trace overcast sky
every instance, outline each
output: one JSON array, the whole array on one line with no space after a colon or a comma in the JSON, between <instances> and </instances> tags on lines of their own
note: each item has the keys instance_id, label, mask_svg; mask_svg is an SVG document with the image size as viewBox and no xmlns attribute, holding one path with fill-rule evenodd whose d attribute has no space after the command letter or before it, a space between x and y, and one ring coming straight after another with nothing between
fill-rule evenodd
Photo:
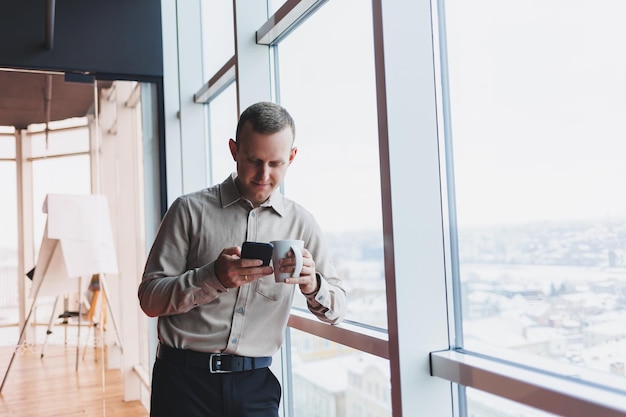
<instances>
[{"instance_id":1,"label":"overcast sky","mask_svg":"<svg viewBox=\"0 0 626 417\"><path fill-rule=\"evenodd\" d=\"M626 139L625 119L626 111L626 56L621 45L626 36L626 27L622 21L626 11L626 3L616 0L586 1L581 0L525 1L487 0L477 1L447 0L447 19L453 135L458 215L461 224L489 224L501 222L588 218L593 217L624 217L626 202L623 185L626 174Z\"/></svg>"},{"instance_id":2,"label":"overcast sky","mask_svg":"<svg viewBox=\"0 0 626 417\"><path fill-rule=\"evenodd\" d=\"M596 218L622 218L626 212L626 193L622 192L626 166L622 161L626 153L626 54L621 52L626 29L621 20L626 14L626 3L617 0L481 1L446 0L446 5L452 135L458 218L460 226L545 220ZM284 43L281 50L282 101L296 117L300 154L288 174L287 192L314 212L325 226L334 230L380 228L380 199L371 37L371 26L364 14L371 13L369 2L349 0L328 3L310 21L310 29L303 27ZM73 172L71 163L58 163L54 175L38 175L37 200L44 198L40 194L84 188L85 180ZM220 163L213 180L218 183L234 166L227 149L227 139L234 135L234 127L223 124L214 126L224 140L215 144ZM15 240L15 207L11 198L0 202L0 245ZM349 33L332 31L333 8L352 7L355 22ZM14 192L14 165L0 162L0 176L3 192ZM359 98L346 104L339 100L323 101L332 94ZM350 183L350 190L336 183L342 171ZM347 204L327 204L331 201L353 201L358 209ZM234 100L225 100L224 108L232 108ZM235 117L220 119L234 125ZM307 54L297 57L298 50L307 50ZM360 116L358 123L346 122ZM35 201L37 211L41 201ZM323 111L311 112L312 107Z\"/></svg>"}]
</instances>

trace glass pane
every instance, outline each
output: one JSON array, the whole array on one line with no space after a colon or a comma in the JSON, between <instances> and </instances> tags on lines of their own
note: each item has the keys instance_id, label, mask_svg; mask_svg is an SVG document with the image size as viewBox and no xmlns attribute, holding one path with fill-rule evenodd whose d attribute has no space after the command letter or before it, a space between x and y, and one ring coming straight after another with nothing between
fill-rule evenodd
<instances>
[{"instance_id":1,"label":"glass pane","mask_svg":"<svg viewBox=\"0 0 626 417\"><path fill-rule=\"evenodd\" d=\"M161 221L161 195L160 182L161 176L159 136L159 110L157 100L158 89L156 85L151 83L141 83L141 97L138 107L139 116L141 121L140 128L136 140L142 142L141 159L136 162L143 165L143 178L137 178L138 188L143 189L143 194L139 199L142 203L143 213L137 213L137 218L143 219L142 237L136 236L144 245L145 251L141 253L141 265L145 264L145 255L149 251ZM149 353L149 344L152 338L148 336L152 330L149 326L149 321L139 312L141 318L138 322L139 364L147 375L150 375L151 369L152 357ZM142 274L137 274L137 287Z\"/></svg>"},{"instance_id":2,"label":"glass pane","mask_svg":"<svg viewBox=\"0 0 626 417\"><path fill-rule=\"evenodd\" d=\"M61 155L66 153L89 152L89 133L86 118L75 119L72 127L68 127L58 131L50 130L47 135L45 131L36 133L31 133L32 143L32 157L55 155ZM56 128L51 125L50 129Z\"/></svg>"},{"instance_id":3,"label":"glass pane","mask_svg":"<svg viewBox=\"0 0 626 417\"><path fill-rule=\"evenodd\" d=\"M471 2L447 1L447 19L451 109L458 224L459 266L462 295L464 347L534 364L544 358L558 370L609 384L609 374L623 375L626 358L626 195L621 191L625 180L626 130L622 115L626 114L626 56L619 52L626 30L622 21L626 5L618 0L584 1L557 0L545 2L479 0Z\"/></svg>"},{"instance_id":4,"label":"glass pane","mask_svg":"<svg viewBox=\"0 0 626 417\"><path fill-rule=\"evenodd\" d=\"M202 25L203 47L204 79L206 83L234 54L234 33L233 0L202 0Z\"/></svg>"},{"instance_id":5,"label":"glass pane","mask_svg":"<svg viewBox=\"0 0 626 417\"><path fill-rule=\"evenodd\" d=\"M299 151L285 181L285 194L313 212L324 231L334 254L334 262L344 280L350 298L348 318L357 321L383 328L387 327L383 250L380 181L373 50L372 14L370 2L356 1L328 2L279 45L280 102L290 111L296 122L296 145ZM350 20L350 31L345 31L345 23Z\"/></svg>"},{"instance_id":6,"label":"glass pane","mask_svg":"<svg viewBox=\"0 0 626 417\"><path fill-rule=\"evenodd\" d=\"M291 328L292 384L294 416L304 417L337 416L366 417L388 417L392 416L391 405L391 391L389 362L378 357L366 354Z\"/></svg>"},{"instance_id":7,"label":"glass pane","mask_svg":"<svg viewBox=\"0 0 626 417\"><path fill-rule=\"evenodd\" d=\"M4 158L9 159L9 158L13 159L16 157L15 142L15 137L13 133L8 133L4 134L0 132L0 159Z\"/></svg>"},{"instance_id":8,"label":"glass pane","mask_svg":"<svg viewBox=\"0 0 626 417\"><path fill-rule=\"evenodd\" d=\"M229 149L229 138L235 138L235 133L238 117L237 110L236 83L233 83L225 89L213 100L207 105L209 116L209 129L210 169L210 180L211 184L220 183L235 170L235 164Z\"/></svg>"},{"instance_id":9,"label":"glass pane","mask_svg":"<svg viewBox=\"0 0 626 417\"><path fill-rule=\"evenodd\" d=\"M285 4L287 0L269 0L269 14L270 16L274 14L279 8Z\"/></svg>"},{"instance_id":10,"label":"glass pane","mask_svg":"<svg viewBox=\"0 0 626 417\"><path fill-rule=\"evenodd\" d=\"M9 324L16 324L18 320L18 307L17 272L18 266L17 259L17 227L18 221L17 217L16 164L11 161L0 161L0 187L2 191L2 200L0 204L0 328ZM4 338L0 337L1 344Z\"/></svg>"}]
</instances>

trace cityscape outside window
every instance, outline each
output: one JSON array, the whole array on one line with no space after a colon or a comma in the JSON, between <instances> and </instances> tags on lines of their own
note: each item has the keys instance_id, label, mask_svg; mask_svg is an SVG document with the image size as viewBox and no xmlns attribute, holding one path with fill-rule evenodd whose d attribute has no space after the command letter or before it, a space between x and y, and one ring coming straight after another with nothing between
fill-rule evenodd
<instances>
[{"instance_id":1,"label":"cityscape outside window","mask_svg":"<svg viewBox=\"0 0 626 417\"><path fill-rule=\"evenodd\" d=\"M548 3L480 1L472 2L446 1L446 14L454 177L457 206L451 209L458 223L458 278L461 288L463 348L536 367L547 362L549 370L623 388L626 357L626 199L620 190L626 170L621 160L626 150L623 139L626 129L623 123L626 60L622 54L614 54L626 32L618 17L626 11L622 2L607 0L600 4L581 1L556 1ZM543 413L502 412L508 408L486 395L468 389L469 414L485 416L547 415Z\"/></svg>"},{"instance_id":2,"label":"cityscape outside window","mask_svg":"<svg viewBox=\"0 0 626 417\"><path fill-rule=\"evenodd\" d=\"M317 416L332 417L391 417L390 371L388 361L293 329L290 332L292 363L294 416L313 417Z\"/></svg>"}]
</instances>

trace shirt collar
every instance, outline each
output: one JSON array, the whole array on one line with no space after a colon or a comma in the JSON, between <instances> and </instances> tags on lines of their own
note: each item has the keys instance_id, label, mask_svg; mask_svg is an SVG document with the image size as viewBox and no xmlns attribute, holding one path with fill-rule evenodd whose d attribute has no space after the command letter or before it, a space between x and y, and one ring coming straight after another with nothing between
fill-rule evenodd
<instances>
[{"instance_id":1,"label":"shirt collar","mask_svg":"<svg viewBox=\"0 0 626 417\"><path fill-rule=\"evenodd\" d=\"M222 203L222 207L225 208L234 204L244 199L241 195L235 182L236 173L233 173L223 181L220 187L220 195ZM267 207L272 208L275 212L281 216L283 216L285 207L284 197L277 188L270 196L268 200L261 205L263 207Z\"/></svg>"}]
</instances>

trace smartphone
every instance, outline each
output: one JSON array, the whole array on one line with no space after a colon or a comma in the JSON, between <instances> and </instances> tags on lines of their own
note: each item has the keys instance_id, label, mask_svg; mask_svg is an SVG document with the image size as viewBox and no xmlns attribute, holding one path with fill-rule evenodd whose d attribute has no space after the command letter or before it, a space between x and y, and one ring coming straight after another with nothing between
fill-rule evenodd
<instances>
[{"instance_id":1,"label":"smartphone","mask_svg":"<svg viewBox=\"0 0 626 417\"><path fill-rule=\"evenodd\" d=\"M257 242L245 241L242 246L241 258L256 259L261 259L263 262L263 266L268 266L272 257L273 250L273 246L271 243Z\"/></svg>"}]
</instances>

